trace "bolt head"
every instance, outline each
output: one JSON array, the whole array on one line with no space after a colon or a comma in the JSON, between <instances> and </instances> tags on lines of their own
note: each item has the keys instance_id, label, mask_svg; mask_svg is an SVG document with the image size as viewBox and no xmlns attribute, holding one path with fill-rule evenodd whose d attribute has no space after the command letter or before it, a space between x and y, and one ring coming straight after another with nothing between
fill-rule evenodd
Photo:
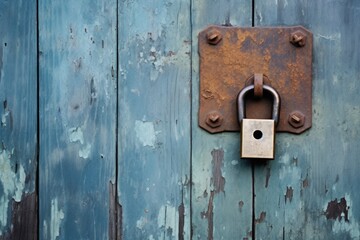
<instances>
[{"instance_id":1,"label":"bolt head","mask_svg":"<svg viewBox=\"0 0 360 240\"><path fill-rule=\"evenodd\" d=\"M222 125L223 121L223 117L220 113L216 111L211 111L213 112L208 113L206 120L206 124L210 127L212 128L216 128Z\"/></svg>"},{"instance_id":2,"label":"bolt head","mask_svg":"<svg viewBox=\"0 0 360 240\"><path fill-rule=\"evenodd\" d=\"M305 122L305 116L302 112L298 111L293 111L295 112L290 113L288 117L288 122L291 126L295 128L299 128L303 126L304 126Z\"/></svg>"},{"instance_id":3,"label":"bolt head","mask_svg":"<svg viewBox=\"0 0 360 240\"><path fill-rule=\"evenodd\" d=\"M222 40L222 35L219 30L214 29L209 30L206 34L207 42L212 45L216 45L217 44Z\"/></svg>"},{"instance_id":4,"label":"bolt head","mask_svg":"<svg viewBox=\"0 0 360 240\"><path fill-rule=\"evenodd\" d=\"M305 33L302 31L298 31L300 30L296 31L292 33L291 33L290 37L290 41L294 46L299 47L304 47L306 45L306 41L307 37Z\"/></svg>"}]
</instances>

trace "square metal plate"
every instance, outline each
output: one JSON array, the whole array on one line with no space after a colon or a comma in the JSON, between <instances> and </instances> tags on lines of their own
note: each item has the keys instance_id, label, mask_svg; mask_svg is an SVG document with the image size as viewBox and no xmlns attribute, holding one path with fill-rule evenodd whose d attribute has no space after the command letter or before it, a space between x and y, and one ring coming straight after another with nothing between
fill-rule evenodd
<instances>
[{"instance_id":1,"label":"square metal plate","mask_svg":"<svg viewBox=\"0 0 360 240\"><path fill-rule=\"evenodd\" d=\"M300 26L288 27L268 27L264 28L250 27L246 28L218 26L211 26L200 32L198 37L200 62L199 126L211 133L227 131L239 131L240 127L237 116L238 112L236 102L238 94L245 86L252 84L252 76L256 73L261 73L265 76L264 83L274 88L280 95L281 102L279 122L275 130L281 132L300 133L311 127L312 121L312 33ZM271 99L254 100L250 96L246 100L246 118L261 119L271 118ZM303 117L294 119L293 125L289 116L294 112L300 112Z\"/></svg>"}]
</instances>

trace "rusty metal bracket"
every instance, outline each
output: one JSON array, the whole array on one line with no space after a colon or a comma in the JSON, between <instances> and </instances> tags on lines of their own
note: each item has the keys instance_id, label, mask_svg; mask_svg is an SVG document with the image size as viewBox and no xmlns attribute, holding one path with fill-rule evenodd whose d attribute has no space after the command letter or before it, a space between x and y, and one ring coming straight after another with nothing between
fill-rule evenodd
<instances>
[{"instance_id":1,"label":"rusty metal bracket","mask_svg":"<svg viewBox=\"0 0 360 240\"><path fill-rule=\"evenodd\" d=\"M210 26L204 30L198 36L200 63L200 85L199 126L211 133L215 133L227 131L240 131L237 115L237 105L236 101L239 91L249 85L254 84L255 94L246 98L246 114L247 118L263 119L271 117L272 100L266 92L262 93L262 85L266 84L276 89L281 98L281 106L278 125L276 131L280 132L301 133L310 128L312 123L312 33L308 30L301 26L287 27L246 28L218 26Z\"/></svg>"}]
</instances>

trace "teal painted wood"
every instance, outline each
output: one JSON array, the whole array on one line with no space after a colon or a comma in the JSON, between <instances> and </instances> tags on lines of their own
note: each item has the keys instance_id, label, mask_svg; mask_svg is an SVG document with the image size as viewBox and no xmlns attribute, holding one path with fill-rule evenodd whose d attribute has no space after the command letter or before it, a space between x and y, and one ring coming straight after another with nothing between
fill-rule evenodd
<instances>
[{"instance_id":1,"label":"teal painted wood","mask_svg":"<svg viewBox=\"0 0 360 240\"><path fill-rule=\"evenodd\" d=\"M304 25L314 33L313 50L313 127L308 131L300 135L278 134L276 142L277 151L275 160L258 166L255 173L256 213L256 239L360 239L360 200L359 185L360 179L359 168L360 143L359 139L360 115L359 79L360 71L359 39L360 35L359 19L360 15L360 1L307 1L256 1L255 21L256 25Z\"/></svg>"},{"instance_id":2,"label":"teal painted wood","mask_svg":"<svg viewBox=\"0 0 360 240\"><path fill-rule=\"evenodd\" d=\"M36 180L37 156L37 86L36 27L36 1L2 1L0 3L0 100L1 104L0 111L1 116L0 131L0 239L36 239L36 227L37 219L35 186Z\"/></svg>"},{"instance_id":3,"label":"teal painted wood","mask_svg":"<svg viewBox=\"0 0 360 240\"><path fill-rule=\"evenodd\" d=\"M251 239L252 233L252 167L248 162L240 160L239 149L239 143L240 137L239 133L234 133L210 134L199 128L197 115L199 103L199 76L198 33L211 24L229 24L241 26L251 26L252 12L251 1L192 1L192 81L192 165L192 226L194 239Z\"/></svg>"},{"instance_id":4,"label":"teal painted wood","mask_svg":"<svg viewBox=\"0 0 360 240\"><path fill-rule=\"evenodd\" d=\"M124 239L190 239L190 111L191 107L190 92L190 53L191 49L190 0L180 0L160 1L152 0L150 1L119 1L119 132L119 178L119 200L122 206L122 225L120 230Z\"/></svg>"},{"instance_id":5,"label":"teal painted wood","mask_svg":"<svg viewBox=\"0 0 360 240\"><path fill-rule=\"evenodd\" d=\"M108 239L110 226L109 206L113 193L109 187L110 181L115 184L116 154L116 89L117 81L116 74L117 70L116 61L116 27L117 23L116 0L45 1L39 1L40 92L40 239Z\"/></svg>"}]
</instances>

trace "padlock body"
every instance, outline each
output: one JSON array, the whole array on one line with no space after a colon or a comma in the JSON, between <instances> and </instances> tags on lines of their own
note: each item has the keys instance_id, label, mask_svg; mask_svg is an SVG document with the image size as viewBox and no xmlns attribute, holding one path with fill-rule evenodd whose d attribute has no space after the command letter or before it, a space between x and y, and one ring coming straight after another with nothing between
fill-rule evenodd
<instances>
[{"instance_id":1,"label":"padlock body","mask_svg":"<svg viewBox=\"0 0 360 240\"><path fill-rule=\"evenodd\" d=\"M241 158L248 158L269 159L273 159L275 150L274 151L275 141L275 121L267 119L242 119L241 130Z\"/></svg>"}]
</instances>

